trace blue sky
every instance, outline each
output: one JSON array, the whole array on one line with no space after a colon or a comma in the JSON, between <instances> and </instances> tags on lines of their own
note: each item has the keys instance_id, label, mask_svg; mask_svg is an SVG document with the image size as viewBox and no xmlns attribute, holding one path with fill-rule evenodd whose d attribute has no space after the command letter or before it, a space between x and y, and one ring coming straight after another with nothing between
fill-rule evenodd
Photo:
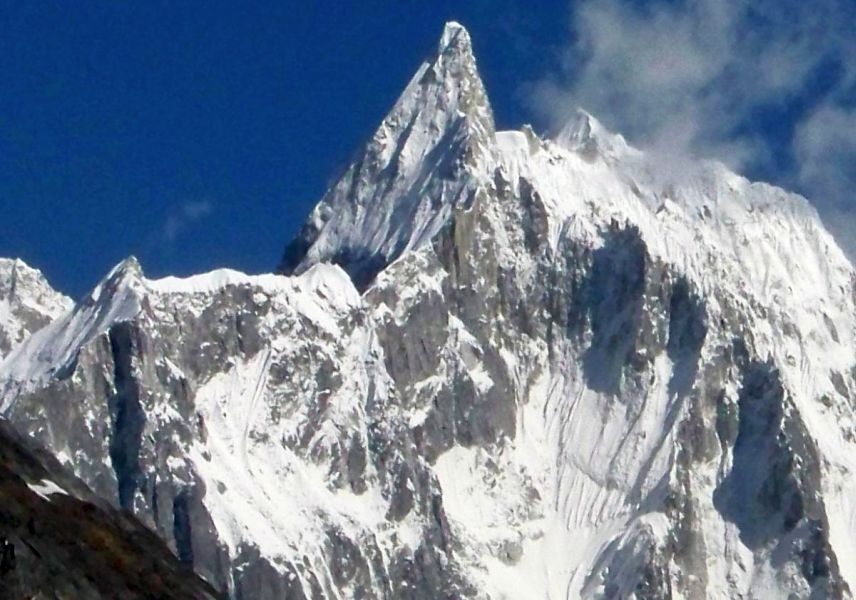
<instances>
[{"instance_id":1,"label":"blue sky","mask_svg":"<svg viewBox=\"0 0 856 600\"><path fill-rule=\"evenodd\" d=\"M634 2L603 0L596 2L486 0L467 2L306 2L184 3L44 2L36 0L4 7L0 15L0 241L0 256L18 256L42 270L57 287L75 296L85 293L111 266L129 254L138 255L148 276L188 274L225 266L258 273L274 268L283 248L332 179L376 127L423 58L433 50L445 20L458 19L470 29L479 65L500 127L516 127L530 121L543 130L556 125L571 108L581 104L607 124L670 160L679 153L719 158L746 173L823 197L817 204L850 233L849 187L854 181L853 53L847 24L854 22L851 4L825 0L804 7L793 0L724 3L717 0Z\"/></svg>"}]
</instances>

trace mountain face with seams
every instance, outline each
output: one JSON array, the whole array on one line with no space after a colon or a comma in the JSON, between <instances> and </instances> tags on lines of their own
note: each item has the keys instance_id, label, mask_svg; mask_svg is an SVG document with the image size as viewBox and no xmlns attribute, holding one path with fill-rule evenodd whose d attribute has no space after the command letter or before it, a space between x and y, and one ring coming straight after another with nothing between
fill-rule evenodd
<instances>
[{"instance_id":1,"label":"mountain face with seams","mask_svg":"<svg viewBox=\"0 0 856 600\"><path fill-rule=\"evenodd\" d=\"M96 492L137 517L162 536L180 559L234 598L684 598L783 597L850 598L856 581L856 368L854 271L804 198L736 176L717 163L701 163L675 178L581 110L556 137L540 139L531 129L497 132L465 29L449 23L436 55L422 66L356 161L326 195L285 253L277 275L249 276L226 269L185 279L148 280L133 258L116 267L89 296L17 345L0 365L3 416L51 450Z\"/></svg>"}]
</instances>

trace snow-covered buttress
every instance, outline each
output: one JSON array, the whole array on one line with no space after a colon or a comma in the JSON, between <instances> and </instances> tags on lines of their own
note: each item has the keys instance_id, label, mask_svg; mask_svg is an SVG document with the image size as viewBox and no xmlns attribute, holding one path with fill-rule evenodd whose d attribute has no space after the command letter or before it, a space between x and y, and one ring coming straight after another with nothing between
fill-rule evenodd
<instances>
[{"instance_id":1,"label":"snow-covered buttress","mask_svg":"<svg viewBox=\"0 0 856 600\"><path fill-rule=\"evenodd\" d=\"M447 24L436 56L424 63L356 161L321 201L281 261L281 275L249 276L226 270L184 279L147 280L132 258L116 268L88 298L14 349L0 366L3 412L14 424L36 436L98 492L140 517L164 537L180 558L236 598L490 598L494 599L850 597L856 581L856 383L854 271L804 198L737 176L718 163L698 163L675 178L581 110L554 138L540 139L530 128L497 133L465 29Z\"/></svg>"}]
</instances>

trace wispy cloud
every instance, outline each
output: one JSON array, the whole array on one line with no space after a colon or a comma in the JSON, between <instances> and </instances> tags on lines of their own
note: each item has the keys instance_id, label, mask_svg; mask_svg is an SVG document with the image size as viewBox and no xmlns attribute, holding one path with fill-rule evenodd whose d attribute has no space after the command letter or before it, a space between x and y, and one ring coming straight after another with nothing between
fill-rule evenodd
<instances>
[{"instance_id":1,"label":"wispy cloud","mask_svg":"<svg viewBox=\"0 0 856 600\"><path fill-rule=\"evenodd\" d=\"M183 231L190 225L202 219L208 215L213 211L213 204L206 200L186 202L178 207L176 211L167 216L163 226L162 233L164 239L169 242L174 242Z\"/></svg>"},{"instance_id":2,"label":"wispy cloud","mask_svg":"<svg viewBox=\"0 0 856 600\"><path fill-rule=\"evenodd\" d=\"M690 156L716 158L736 169L757 173L809 194L824 215L844 214L856 225L856 208L852 193L856 179L856 40L851 31L856 5L838 0L803 1L799 0L704 0L637 2L618 0L586 0L572 4L570 42L563 57L564 73L536 83L532 97L533 107L556 124L580 105L638 144L666 157Z\"/></svg>"},{"instance_id":3,"label":"wispy cloud","mask_svg":"<svg viewBox=\"0 0 856 600\"><path fill-rule=\"evenodd\" d=\"M852 257L856 257L856 110L825 104L798 124L794 141L794 151L798 166L797 175L799 182L815 196L823 201L822 208L825 213L827 225L847 247Z\"/></svg>"}]
</instances>

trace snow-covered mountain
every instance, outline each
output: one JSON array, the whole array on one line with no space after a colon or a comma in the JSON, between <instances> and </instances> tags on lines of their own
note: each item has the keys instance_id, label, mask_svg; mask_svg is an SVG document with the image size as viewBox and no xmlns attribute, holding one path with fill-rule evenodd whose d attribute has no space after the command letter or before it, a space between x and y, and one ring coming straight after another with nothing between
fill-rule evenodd
<instances>
[{"instance_id":1,"label":"snow-covered mountain","mask_svg":"<svg viewBox=\"0 0 856 600\"><path fill-rule=\"evenodd\" d=\"M0 258L0 359L30 334L44 326L55 318L71 308L71 300L53 289L40 272L26 265L23 261Z\"/></svg>"},{"instance_id":2,"label":"snow-covered mountain","mask_svg":"<svg viewBox=\"0 0 856 600\"><path fill-rule=\"evenodd\" d=\"M236 598L482 598L501 599L620 598L849 597L856 582L856 345L856 280L853 269L804 198L739 177L715 162L696 164L675 177L581 110L558 135L542 140L531 129L497 132L465 29L450 22L435 56L423 64L356 161L329 191L285 253L278 275L251 276L224 270L185 279L148 280L132 258L115 268L88 298L34 334L0 363L2 412L13 424L38 438L97 492L138 516L164 537L180 558Z\"/></svg>"}]
</instances>

